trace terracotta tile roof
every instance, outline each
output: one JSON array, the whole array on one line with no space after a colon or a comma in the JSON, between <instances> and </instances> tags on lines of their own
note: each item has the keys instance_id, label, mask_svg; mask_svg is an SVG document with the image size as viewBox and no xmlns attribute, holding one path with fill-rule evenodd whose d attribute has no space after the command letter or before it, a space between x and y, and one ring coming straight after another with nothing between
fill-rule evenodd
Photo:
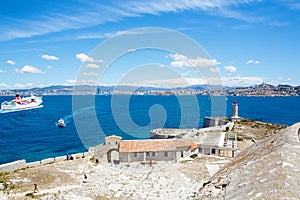
<instances>
[{"instance_id":1,"label":"terracotta tile roof","mask_svg":"<svg viewBox=\"0 0 300 200\"><path fill-rule=\"evenodd\" d=\"M191 146L191 150L193 150L197 148L198 148L198 144L194 143L195 142L190 142Z\"/></svg>"},{"instance_id":2,"label":"terracotta tile roof","mask_svg":"<svg viewBox=\"0 0 300 200\"><path fill-rule=\"evenodd\" d=\"M129 140L121 141L120 144L119 148L119 152L144 152L163 151L176 151L176 148L181 147L190 147L191 145L189 140L181 139L150 139L148 140Z\"/></svg>"},{"instance_id":3,"label":"terracotta tile roof","mask_svg":"<svg viewBox=\"0 0 300 200\"><path fill-rule=\"evenodd\" d=\"M174 139L173 142L177 148L191 146L191 141L190 141L186 139Z\"/></svg>"}]
</instances>

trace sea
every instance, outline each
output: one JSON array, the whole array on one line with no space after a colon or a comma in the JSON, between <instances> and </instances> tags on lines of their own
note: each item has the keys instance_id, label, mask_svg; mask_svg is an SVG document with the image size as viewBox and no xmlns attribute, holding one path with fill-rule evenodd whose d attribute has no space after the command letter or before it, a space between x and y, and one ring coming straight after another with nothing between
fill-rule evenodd
<instances>
[{"instance_id":1,"label":"sea","mask_svg":"<svg viewBox=\"0 0 300 200\"><path fill-rule=\"evenodd\" d=\"M239 116L243 117L267 122L287 125L291 125L300 121L300 97L245 97L239 96L231 97L189 96L162 96L140 95L133 96L125 95L98 95L94 96L43 96L43 107L35 109L12 112L4 112L0 111L0 164L6 163L18 160L24 159L28 162L31 162L63 155L87 151L89 147L95 146L104 142L105 136L114 135L118 135L125 139L144 139L150 137L150 130L163 127L166 128L202 128L204 116L230 116L231 112L231 108L233 100L237 100L239 107ZM65 119L66 125L64 128L57 128L57 121L61 118ZM10 100L14 97L0 96L0 103L6 100Z\"/></svg>"}]
</instances>

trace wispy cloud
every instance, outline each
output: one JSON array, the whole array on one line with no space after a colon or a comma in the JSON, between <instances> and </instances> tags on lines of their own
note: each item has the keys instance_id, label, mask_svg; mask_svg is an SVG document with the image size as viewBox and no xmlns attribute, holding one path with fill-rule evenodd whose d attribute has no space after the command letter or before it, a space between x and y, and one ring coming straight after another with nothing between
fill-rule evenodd
<instances>
[{"instance_id":1,"label":"wispy cloud","mask_svg":"<svg viewBox=\"0 0 300 200\"><path fill-rule=\"evenodd\" d=\"M226 18L232 18L240 20L249 23L260 22L264 20L264 17L259 16L254 14L249 14L249 12L243 12L238 8L241 6L249 6L255 2L259 2L259 0L230 0L226 1L214 0L209 1L193 0L168 0L170 1L163 0L153 1L136 1L129 3L121 5L124 9L140 15L145 14L149 14L158 15L165 12L179 12L187 10L201 10L201 11L209 14L214 15L220 16Z\"/></svg>"},{"instance_id":2,"label":"wispy cloud","mask_svg":"<svg viewBox=\"0 0 300 200\"><path fill-rule=\"evenodd\" d=\"M85 35L80 35L76 37L79 39L101 39L105 37L101 34L87 34Z\"/></svg>"},{"instance_id":3,"label":"wispy cloud","mask_svg":"<svg viewBox=\"0 0 300 200\"><path fill-rule=\"evenodd\" d=\"M36 84L30 83L24 83L26 84L16 83L18 84L14 84L14 88L23 88L21 89L26 88L30 88Z\"/></svg>"},{"instance_id":4,"label":"wispy cloud","mask_svg":"<svg viewBox=\"0 0 300 200\"><path fill-rule=\"evenodd\" d=\"M49 65L48 64L47 69L52 70L53 68L53 66Z\"/></svg>"},{"instance_id":5,"label":"wispy cloud","mask_svg":"<svg viewBox=\"0 0 300 200\"><path fill-rule=\"evenodd\" d=\"M0 69L0 73L3 73L8 71Z\"/></svg>"},{"instance_id":6,"label":"wispy cloud","mask_svg":"<svg viewBox=\"0 0 300 200\"><path fill-rule=\"evenodd\" d=\"M135 49L129 49L128 52L135 52L137 50Z\"/></svg>"},{"instance_id":7,"label":"wispy cloud","mask_svg":"<svg viewBox=\"0 0 300 200\"><path fill-rule=\"evenodd\" d=\"M293 10L300 10L300 2L296 0L297 1L291 0L287 0L282 3L287 6L289 6L287 7Z\"/></svg>"},{"instance_id":8,"label":"wispy cloud","mask_svg":"<svg viewBox=\"0 0 300 200\"><path fill-rule=\"evenodd\" d=\"M261 84L264 80L264 78L262 77L250 77L237 76L233 77L223 77L222 79L224 87L225 86L250 86L258 84Z\"/></svg>"},{"instance_id":9,"label":"wispy cloud","mask_svg":"<svg viewBox=\"0 0 300 200\"><path fill-rule=\"evenodd\" d=\"M25 65L24 67L19 70L20 69L15 69L15 71L13 72L18 73L22 73L20 74L26 73L37 74L41 74L46 73L41 70L37 69L37 68L30 65Z\"/></svg>"},{"instance_id":10,"label":"wispy cloud","mask_svg":"<svg viewBox=\"0 0 300 200\"><path fill-rule=\"evenodd\" d=\"M236 9L236 11L232 11L232 8L237 8L241 5L249 4L256 1L254 0L245 0L241 1L235 0L224 1L216 0L207 1L193 0L158 0L140 1L135 1L113 3L109 5L99 2L78 2L73 5L68 7L64 4L65 8L61 8L61 4L53 4L53 8L49 11L45 10L39 15L33 18L11 19L5 23L8 25L3 26L1 32L0 41L8 40L18 38L25 38L73 29L87 28L97 25L104 24L108 22L114 22L119 21L127 17L139 17L148 14L157 15L168 12L181 12L187 10L193 10L198 9L202 11L211 14L219 13L222 17L229 18L235 18L246 21L253 20L254 16L247 17L247 15L242 13ZM102 35L80 35L78 39L98 38L102 38ZM56 6L60 8L61 12L57 11Z\"/></svg>"},{"instance_id":11,"label":"wispy cloud","mask_svg":"<svg viewBox=\"0 0 300 200\"><path fill-rule=\"evenodd\" d=\"M97 85L99 84L98 81L89 79L87 80L66 80L64 84L62 85L94 85L92 86Z\"/></svg>"},{"instance_id":12,"label":"wispy cloud","mask_svg":"<svg viewBox=\"0 0 300 200\"><path fill-rule=\"evenodd\" d=\"M164 79L146 80L133 82L125 83L124 83L120 85L125 85L138 87L142 86L167 88L184 87L190 86L193 85L199 85L206 84L205 80L201 78L188 78L180 77L178 78Z\"/></svg>"},{"instance_id":13,"label":"wispy cloud","mask_svg":"<svg viewBox=\"0 0 300 200\"><path fill-rule=\"evenodd\" d=\"M247 64L259 64L261 62L258 60L249 59L246 63Z\"/></svg>"},{"instance_id":14,"label":"wispy cloud","mask_svg":"<svg viewBox=\"0 0 300 200\"><path fill-rule=\"evenodd\" d=\"M83 75L88 76L100 76L100 74L96 72L84 72Z\"/></svg>"},{"instance_id":15,"label":"wispy cloud","mask_svg":"<svg viewBox=\"0 0 300 200\"><path fill-rule=\"evenodd\" d=\"M87 63L89 64L85 65L85 68L98 69L100 68L100 66L94 63Z\"/></svg>"},{"instance_id":16,"label":"wispy cloud","mask_svg":"<svg viewBox=\"0 0 300 200\"><path fill-rule=\"evenodd\" d=\"M4 83L0 83L0 88L10 88L10 86L8 84Z\"/></svg>"},{"instance_id":17,"label":"wispy cloud","mask_svg":"<svg viewBox=\"0 0 300 200\"><path fill-rule=\"evenodd\" d=\"M59 60L59 58L58 57L45 54L40 57L46 60Z\"/></svg>"},{"instance_id":18,"label":"wispy cloud","mask_svg":"<svg viewBox=\"0 0 300 200\"><path fill-rule=\"evenodd\" d=\"M214 73L217 73L221 70L219 68L215 67L211 67L209 70Z\"/></svg>"}]
</instances>

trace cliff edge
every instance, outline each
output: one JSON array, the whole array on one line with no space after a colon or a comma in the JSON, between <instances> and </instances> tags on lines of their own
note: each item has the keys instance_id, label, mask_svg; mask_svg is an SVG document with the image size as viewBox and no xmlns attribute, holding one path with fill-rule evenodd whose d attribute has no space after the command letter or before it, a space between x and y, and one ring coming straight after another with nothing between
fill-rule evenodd
<instances>
[{"instance_id":1,"label":"cliff edge","mask_svg":"<svg viewBox=\"0 0 300 200\"><path fill-rule=\"evenodd\" d=\"M257 143L255 143L240 153L237 158L227 165L223 167L220 171L215 174L211 180L203 184L199 191L196 198L199 199L280 199L299 199L300 195L300 123L297 123Z\"/></svg>"}]
</instances>

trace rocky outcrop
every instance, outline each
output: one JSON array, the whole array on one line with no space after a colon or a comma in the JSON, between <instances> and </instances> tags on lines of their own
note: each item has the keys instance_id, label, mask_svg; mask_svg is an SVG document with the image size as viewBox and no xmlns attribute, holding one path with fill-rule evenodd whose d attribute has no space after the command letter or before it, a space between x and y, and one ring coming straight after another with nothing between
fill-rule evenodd
<instances>
[{"instance_id":1,"label":"rocky outcrop","mask_svg":"<svg viewBox=\"0 0 300 200\"><path fill-rule=\"evenodd\" d=\"M211 181L204 183L201 187L197 195L197 199L298 199L300 196L300 122L277 133L258 143L255 143L251 146L239 154L238 157L215 174Z\"/></svg>"}]
</instances>

